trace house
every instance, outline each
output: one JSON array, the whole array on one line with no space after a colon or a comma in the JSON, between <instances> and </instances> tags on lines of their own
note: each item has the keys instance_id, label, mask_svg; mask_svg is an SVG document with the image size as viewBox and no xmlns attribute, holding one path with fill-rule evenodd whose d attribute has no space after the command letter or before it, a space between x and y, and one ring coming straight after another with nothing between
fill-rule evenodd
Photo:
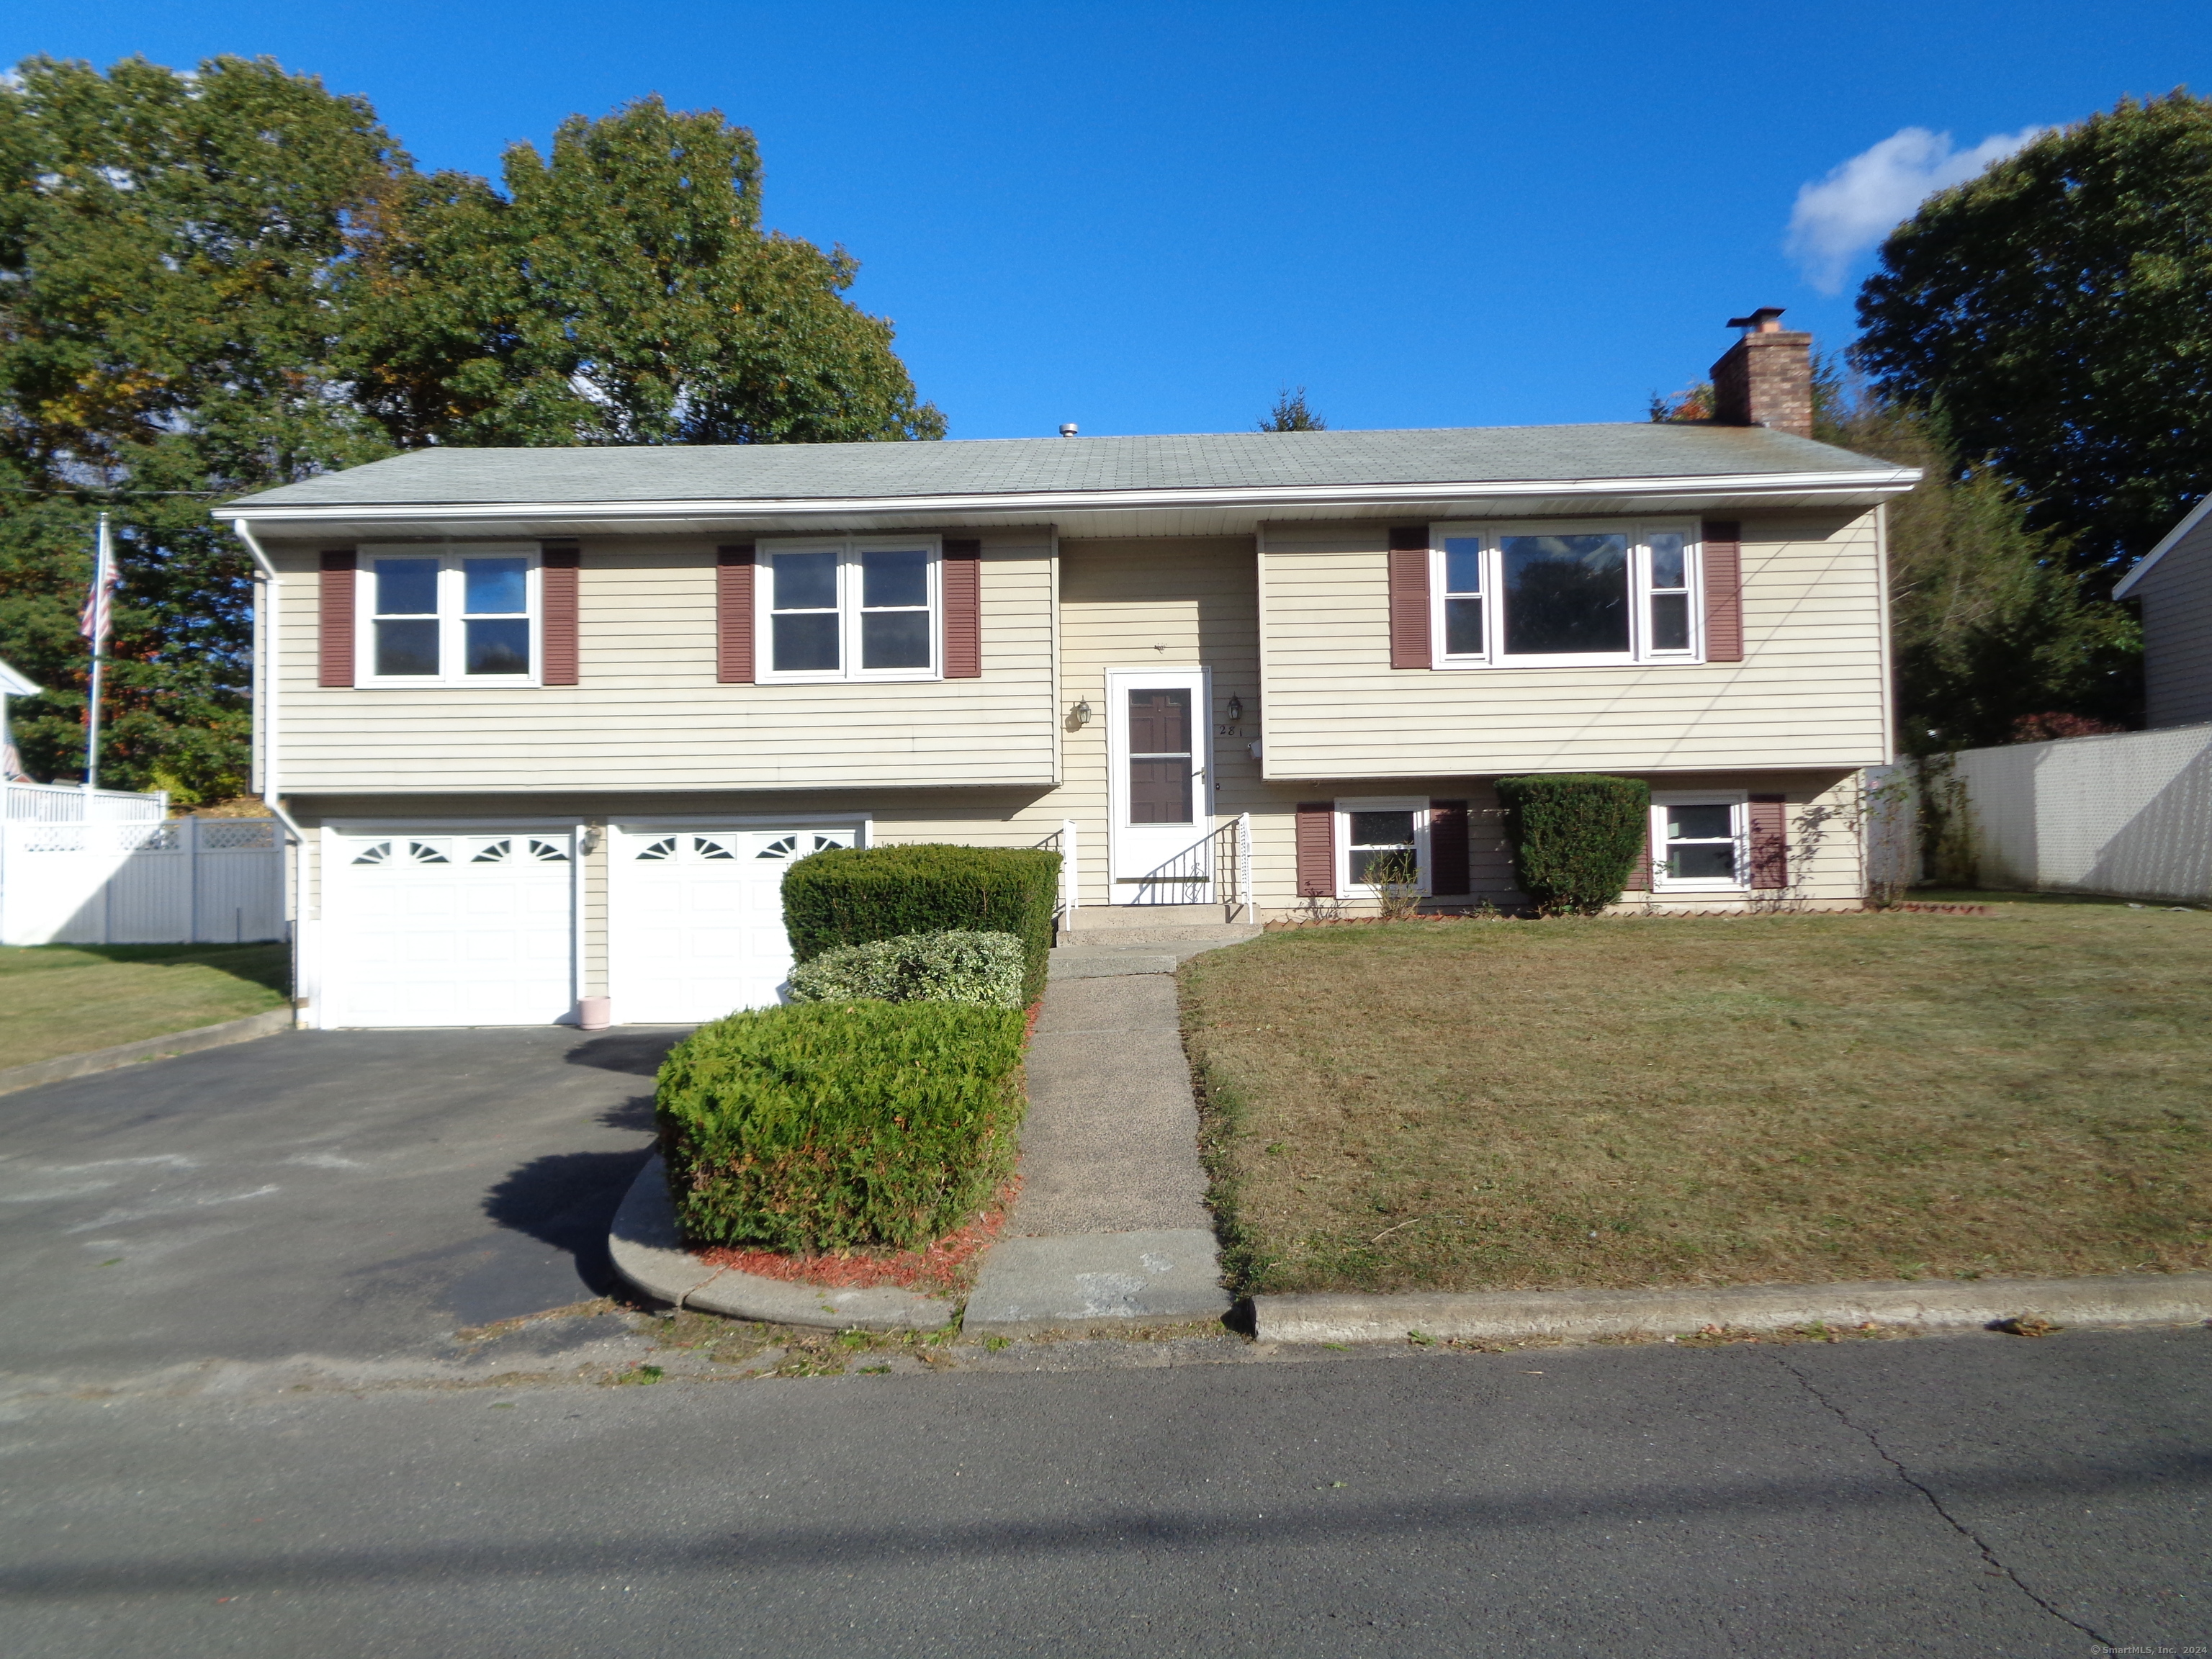
<instances>
[{"instance_id":1,"label":"house","mask_svg":"<svg viewBox=\"0 0 2212 1659\"><path fill-rule=\"evenodd\" d=\"M532 1023L577 1018L580 999L610 998L615 1022L688 1022L773 999L787 964L777 885L788 861L825 847L917 840L1060 848L1072 857L1074 936L1111 905L1212 906L1164 915L1273 915L1370 902L1378 860L1410 855L1432 907L1514 900L1493 781L1534 770L1628 773L1652 784L1651 855L1632 902L1708 909L1790 901L1856 907L1863 890L1853 808L1860 769L1891 754L1882 509L1917 474L1812 441L1808 338L1759 312L1717 367L1715 422L766 447L421 451L250 496L222 507L258 568L256 786L295 826L301 1017L320 1026Z\"/></svg>"},{"instance_id":2,"label":"house","mask_svg":"<svg viewBox=\"0 0 2212 1659\"><path fill-rule=\"evenodd\" d=\"M2139 599L2142 623L2147 726L2156 728L2212 721L2212 495L2208 495L2130 571L2113 590L2113 598Z\"/></svg>"},{"instance_id":3,"label":"house","mask_svg":"<svg viewBox=\"0 0 2212 1659\"><path fill-rule=\"evenodd\" d=\"M42 688L0 659L0 782L27 781L9 725L8 698L40 696Z\"/></svg>"}]
</instances>

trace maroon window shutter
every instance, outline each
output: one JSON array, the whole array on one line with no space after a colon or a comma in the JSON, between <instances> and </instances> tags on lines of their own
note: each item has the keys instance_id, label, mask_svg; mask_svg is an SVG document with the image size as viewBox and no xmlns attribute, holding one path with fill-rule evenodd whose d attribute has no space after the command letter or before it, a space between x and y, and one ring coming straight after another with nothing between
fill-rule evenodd
<instances>
[{"instance_id":1,"label":"maroon window shutter","mask_svg":"<svg viewBox=\"0 0 2212 1659\"><path fill-rule=\"evenodd\" d=\"M1702 538L1704 568L1706 654L1707 660L1733 662L1743 660L1740 522L1710 520L1704 522Z\"/></svg>"},{"instance_id":2,"label":"maroon window shutter","mask_svg":"<svg viewBox=\"0 0 2212 1659\"><path fill-rule=\"evenodd\" d=\"M356 555L351 551L323 551L320 556L319 594L319 684L325 687L350 687L356 684Z\"/></svg>"},{"instance_id":3,"label":"maroon window shutter","mask_svg":"<svg viewBox=\"0 0 2212 1659\"><path fill-rule=\"evenodd\" d=\"M946 539L943 544L940 580L943 623L943 674L946 678L981 677L980 627L980 539Z\"/></svg>"},{"instance_id":4,"label":"maroon window shutter","mask_svg":"<svg viewBox=\"0 0 2212 1659\"><path fill-rule=\"evenodd\" d=\"M1431 667L1428 532L1425 526L1396 526L1389 531L1389 618L1391 665L1393 669L1427 669Z\"/></svg>"},{"instance_id":5,"label":"maroon window shutter","mask_svg":"<svg viewBox=\"0 0 2212 1659\"><path fill-rule=\"evenodd\" d=\"M1753 794L1749 797L1749 839L1751 886L1753 890L1775 890L1785 888L1789 885L1785 797L1778 794Z\"/></svg>"},{"instance_id":6,"label":"maroon window shutter","mask_svg":"<svg viewBox=\"0 0 2212 1659\"><path fill-rule=\"evenodd\" d=\"M1632 892L1647 892L1651 889L1652 875L1652 860L1650 830L1650 816L1648 811L1645 817L1645 826L1637 855L1630 866L1623 890Z\"/></svg>"},{"instance_id":7,"label":"maroon window shutter","mask_svg":"<svg viewBox=\"0 0 2212 1659\"><path fill-rule=\"evenodd\" d=\"M719 546L716 595L717 679L721 684L748 684L755 682L755 547L750 543Z\"/></svg>"},{"instance_id":8,"label":"maroon window shutter","mask_svg":"<svg viewBox=\"0 0 2212 1659\"><path fill-rule=\"evenodd\" d=\"M546 545L541 558L542 642L541 684L546 685L573 685L579 683L579 615L580 550L573 546Z\"/></svg>"},{"instance_id":9,"label":"maroon window shutter","mask_svg":"<svg viewBox=\"0 0 2212 1659\"><path fill-rule=\"evenodd\" d=\"M1298 896L1304 897L1334 897L1335 890L1334 808L1333 802L1300 803L1296 809L1296 861Z\"/></svg>"},{"instance_id":10,"label":"maroon window shutter","mask_svg":"<svg viewBox=\"0 0 2212 1659\"><path fill-rule=\"evenodd\" d=\"M1469 847L1468 802L1462 800L1431 800L1430 806L1430 890L1432 895L1460 895L1471 891Z\"/></svg>"}]
</instances>

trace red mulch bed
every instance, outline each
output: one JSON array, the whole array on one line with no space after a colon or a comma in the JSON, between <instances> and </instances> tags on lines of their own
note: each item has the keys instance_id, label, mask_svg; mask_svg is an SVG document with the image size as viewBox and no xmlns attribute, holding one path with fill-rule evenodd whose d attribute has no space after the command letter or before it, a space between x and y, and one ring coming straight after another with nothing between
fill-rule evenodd
<instances>
[{"instance_id":1,"label":"red mulch bed","mask_svg":"<svg viewBox=\"0 0 2212 1659\"><path fill-rule=\"evenodd\" d=\"M963 1288L966 1271L1000 1234L1020 1184L1019 1176L1012 1177L969 1224L918 1250L857 1250L802 1256L758 1249L712 1247L692 1252L705 1264L775 1279L842 1289L890 1286L927 1292L951 1292Z\"/></svg>"}]
</instances>

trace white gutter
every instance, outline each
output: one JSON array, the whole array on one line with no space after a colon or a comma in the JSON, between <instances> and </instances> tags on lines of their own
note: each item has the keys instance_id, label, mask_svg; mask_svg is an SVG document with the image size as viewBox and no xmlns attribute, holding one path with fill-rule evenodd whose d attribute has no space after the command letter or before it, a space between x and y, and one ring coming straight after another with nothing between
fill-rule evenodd
<instances>
[{"instance_id":1,"label":"white gutter","mask_svg":"<svg viewBox=\"0 0 2212 1659\"><path fill-rule=\"evenodd\" d=\"M2212 494L2209 494L2145 556L2129 569L2123 580L2114 587L2112 597L2116 600L2129 597L2141 580L2177 544L2212 512Z\"/></svg>"},{"instance_id":2,"label":"white gutter","mask_svg":"<svg viewBox=\"0 0 2212 1659\"><path fill-rule=\"evenodd\" d=\"M971 515L986 513L1045 515L1079 510L1358 505L1558 496L1718 495L1750 497L1903 493L1921 479L1918 469L1888 467L1863 471L1620 478L1441 482L1272 487L1199 487L883 495L668 499L571 501L345 503L225 507L219 512L240 528L246 523L497 520L522 517L594 520L651 518L848 515L857 512Z\"/></svg>"},{"instance_id":3,"label":"white gutter","mask_svg":"<svg viewBox=\"0 0 2212 1659\"><path fill-rule=\"evenodd\" d=\"M305 834L283 805L279 798L278 714L280 599L276 570L243 518L234 518L231 526L246 547L257 568L256 580L266 602L257 605L257 613L264 617L260 650L256 653L255 676L262 692L261 740L263 744L262 797L265 804L298 845L304 845Z\"/></svg>"}]
</instances>

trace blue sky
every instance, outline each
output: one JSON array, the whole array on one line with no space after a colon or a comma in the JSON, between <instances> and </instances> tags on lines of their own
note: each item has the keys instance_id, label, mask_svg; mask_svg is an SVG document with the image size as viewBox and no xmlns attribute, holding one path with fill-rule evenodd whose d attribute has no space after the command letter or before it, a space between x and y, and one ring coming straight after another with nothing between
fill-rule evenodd
<instances>
[{"instance_id":1,"label":"blue sky","mask_svg":"<svg viewBox=\"0 0 2212 1659\"><path fill-rule=\"evenodd\" d=\"M1333 426L1364 428L1640 419L1649 394L1696 380L1728 343L1727 316L1771 303L1831 347L1848 342L1868 224L2025 131L2182 84L2212 92L2212 8L2197 0L1657 6L1620 3L1403 6L530 4L347 0L24 5L0 13L0 61L40 52L106 64L133 52L180 67L216 52L266 55L369 99L420 163L495 173L501 148L651 91L753 127L764 150L768 222L860 258L857 301L898 322L900 351L957 437L1045 435L1073 419L1088 434L1247 428L1284 385L1303 383ZM1827 181L1803 222L1790 243L1800 190Z\"/></svg>"}]
</instances>

